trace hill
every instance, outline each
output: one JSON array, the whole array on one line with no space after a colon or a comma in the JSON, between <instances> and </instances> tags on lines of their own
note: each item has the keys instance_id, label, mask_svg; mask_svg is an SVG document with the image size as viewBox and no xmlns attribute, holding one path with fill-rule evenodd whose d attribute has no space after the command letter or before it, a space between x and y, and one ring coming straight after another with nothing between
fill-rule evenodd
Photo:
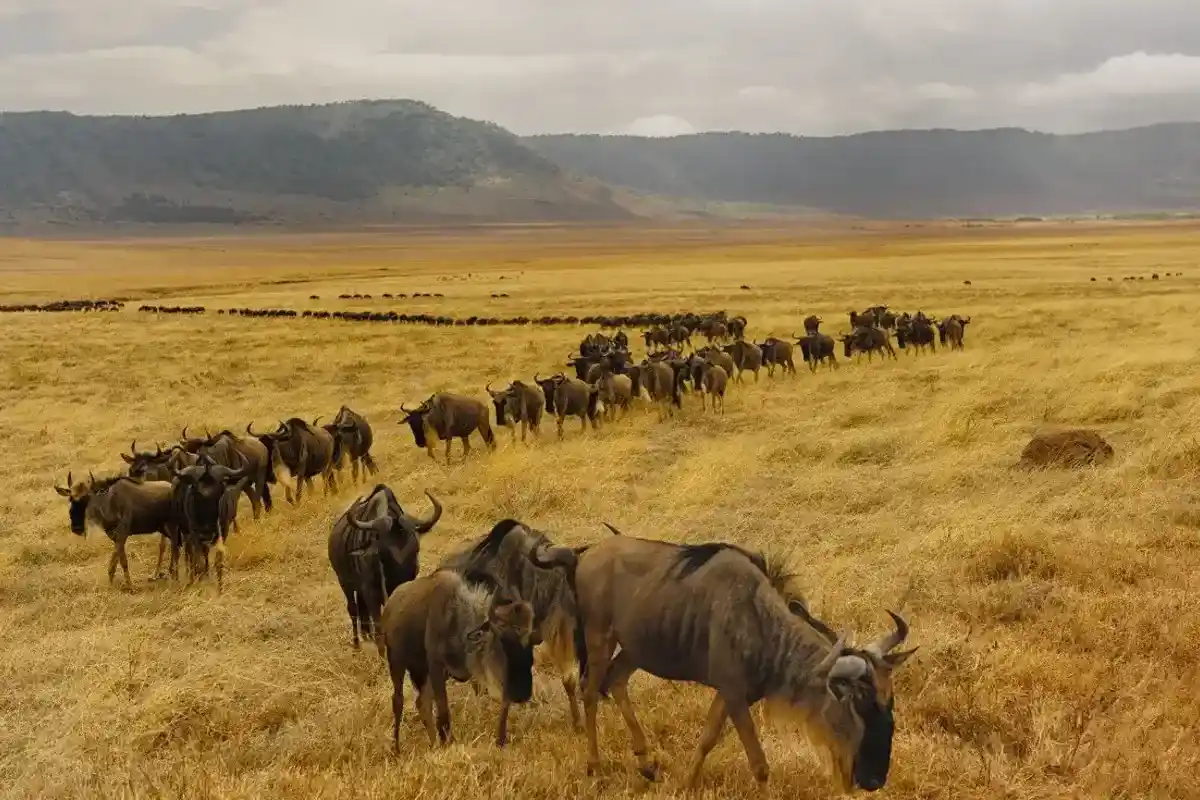
<instances>
[{"instance_id":1,"label":"hill","mask_svg":"<svg viewBox=\"0 0 1200 800\"><path fill-rule=\"evenodd\" d=\"M279 223L434 221L466 217L476 220L586 220L628 217L602 185L568 176L561 168L524 146L515 136L496 125L455 117L422 103L410 101L366 101L302 107L288 106L231 112L161 117L92 117L53 112L0 114L0 226L21 227L41 223L101 224L132 223Z\"/></svg>"},{"instance_id":2,"label":"hill","mask_svg":"<svg viewBox=\"0 0 1200 800\"><path fill-rule=\"evenodd\" d=\"M1078 135L1052 135L1010 128L980 131L906 130L820 138L775 134L707 133L666 138L587 135L545 135L524 138L527 145L556 163L609 184L647 193L712 201L800 206L833 213L877 217L991 216L1033 214L1127 213L1200 209L1200 124L1184 123Z\"/></svg>"}]
</instances>

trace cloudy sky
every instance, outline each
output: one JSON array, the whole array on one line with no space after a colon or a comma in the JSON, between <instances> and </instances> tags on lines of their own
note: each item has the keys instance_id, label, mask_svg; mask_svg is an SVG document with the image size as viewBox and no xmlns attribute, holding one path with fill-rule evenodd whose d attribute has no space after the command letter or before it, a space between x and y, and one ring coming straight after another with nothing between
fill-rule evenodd
<instances>
[{"instance_id":1,"label":"cloudy sky","mask_svg":"<svg viewBox=\"0 0 1200 800\"><path fill-rule=\"evenodd\" d=\"M782 131L818 135L897 127L975 128L1014 125L1059 133L1200 118L1200 0L821 0L221 0L0 0L0 110L66 109L80 113L167 113L377 97L421 98L451 113L492 120L520 133L579 131L660 135L699 130Z\"/></svg>"}]
</instances>

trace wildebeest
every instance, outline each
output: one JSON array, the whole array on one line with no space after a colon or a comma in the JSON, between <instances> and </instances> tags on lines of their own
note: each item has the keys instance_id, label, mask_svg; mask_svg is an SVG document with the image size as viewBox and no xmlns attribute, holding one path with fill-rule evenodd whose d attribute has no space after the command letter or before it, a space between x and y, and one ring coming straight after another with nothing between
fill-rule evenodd
<instances>
[{"instance_id":1,"label":"wildebeest","mask_svg":"<svg viewBox=\"0 0 1200 800\"><path fill-rule=\"evenodd\" d=\"M196 463L198 456L177 445L170 447L164 451L161 444L156 445L156 451L137 451L136 440L131 443L131 454L120 453L121 457L128 465L128 476L143 481L171 481L176 470L183 469Z\"/></svg>"},{"instance_id":2,"label":"wildebeest","mask_svg":"<svg viewBox=\"0 0 1200 800\"><path fill-rule=\"evenodd\" d=\"M378 468L370 452L373 441L373 433L370 425L366 418L342 404L333 421L342 453L350 462L352 480L356 482L360 479L360 469L363 478L378 473Z\"/></svg>"},{"instance_id":3,"label":"wildebeest","mask_svg":"<svg viewBox=\"0 0 1200 800\"><path fill-rule=\"evenodd\" d=\"M725 413L725 395L728 383L728 373L721 366L706 361L701 368L698 388L701 394L702 410L705 406L705 395L711 398L712 410L716 413L719 400L721 414Z\"/></svg>"},{"instance_id":4,"label":"wildebeest","mask_svg":"<svg viewBox=\"0 0 1200 800\"><path fill-rule=\"evenodd\" d=\"M806 334L811 335L817 334L819 331L819 326L823 321L818 315L808 315L803 321L803 326ZM793 338L798 338L793 335Z\"/></svg>"},{"instance_id":5,"label":"wildebeest","mask_svg":"<svg viewBox=\"0 0 1200 800\"><path fill-rule=\"evenodd\" d=\"M600 424L599 413L599 388L575 378L566 377L557 383L554 390L554 406L557 422L557 432L561 439L563 435L563 425L567 416L578 416L581 421L582 430L586 432L589 419L594 430L598 429Z\"/></svg>"},{"instance_id":6,"label":"wildebeest","mask_svg":"<svg viewBox=\"0 0 1200 800\"><path fill-rule=\"evenodd\" d=\"M964 317L954 314L937 323L940 343L944 346L948 346L952 349L962 350L965 327L970 321L970 317Z\"/></svg>"},{"instance_id":7,"label":"wildebeest","mask_svg":"<svg viewBox=\"0 0 1200 800\"><path fill-rule=\"evenodd\" d=\"M800 338L793 333L796 343L801 349L803 360L808 364L811 371L815 371L819 362L825 361L832 368L841 368L836 358L834 339L830 335L819 333L810 333Z\"/></svg>"},{"instance_id":8,"label":"wildebeest","mask_svg":"<svg viewBox=\"0 0 1200 800\"><path fill-rule=\"evenodd\" d=\"M754 373L756 383L758 382L759 372L763 362L763 353L760 347L753 343L740 340L721 348L731 356L738 370L736 380L741 383L743 372L750 371Z\"/></svg>"},{"instance_id":9,"label":"wildebeest","mask_svg":"<svg viewBox=\"0 0 1200 800\"><path fill-rule=\"evenodd\" d=\"M705 347L696 351L696 354L711 363L721 366L726 372L728 376L732 377L736 371L736 365L731 355L723 350L716 347Z\"/></svg>"},{"instance_id":10,"label":"wildebeest","mask_svg":"<svg viewBox=\"0 0 1200 800\"><path fill-rule=\"evenodd\" d=\"M417 709L433 745L452 741L451 721L446 689L447 679L486 686L489 694L501 702L496 738L498 747L507 744L507 720L511 703L526 703L532 696L533 647L539 643L532 606L485 574L463 575L452 569L441 569L399 586L386 601L381 622L386 657L393 686L393 742L399 752L399 728L403 712L403 684L406 673L418 691Z\"/></svg>"},{"instance_id":11,"label":"wildebeest","mask_svg":"<svg viewBox=\"0 0 1200 800\"><path fill-rule=\"evenodd\" d=\"M516 437L516 423L520 423L521 431L521 441L525 443L527 431L532 430L535 437L540 436L540 423L546 407L546 396L538 385L530 385L515 379L507 388L498 391L491 389L490 382L486 388L494 405L498 425L509 427L514 442Z\"/></svg>"},{"instance_id":12,"label":"wildebeest","mask_svg":"<svg viewBox=\"0 0 1200 800\"><path fill-rule=\"evenodd\" d=\"M767 368L769 377L773 377L774 370L776 366L782 367L785 374L789 372L794 376L796 372L793 357L793 346L790 342L773 337L769 337L758 346L762 354L762 362Z\"/></svg>"},{"instance_id":13,"label":"wildebeest","mask_svg":"<svg viewBox=\"0 0 1200 800\"><path fill-rule=\"evenodd\" d=\"M275 431L264 435L254 434L249 425L246 430L269 448L271 471L276 481L284 486L287 502L294 504L299 502L305 485L312 491L312 478L322 476L325 495L337 491L337 484L334 459L336 444L333 435L326 429L314 426L297 416L281 422Z\"/></svg>"},{"instance_id":14,"label":"wildebeest","mask_svg":"<svg viewBox=\"0 0 1200 800\"><path fill-rule=\"evenodd\" d=\"M270 445L261 438L253 435L241 437L227 430L203 437L188 437L186 426L181 432L179 447L196 457L207 454L218 464L233 469L246 468L250 479L245 485L244 492L251 501L253 519L258 519L263 509L270 511L272 507L269 482L273 475L271 460L272 451ZM187 459L175 458L175 462L180 463ZM187 466L195 465L194 458Z\"/></svg>"},{"instance_id":15,"label":"wildebeest","mask_svg":"<svg viewBox=\"0 0 1200 800\"><path fill-rule=\"evenodd\" d=\"M616 420L616 412L619 407L623 415L628 414L633 396L633 381L629 375L621 374L615 374L609 369L604 369L598 379L593 384L597 392L599 403L603 405L605 414L610 422Z\"/></svg>"},{"instance_id":16,"label":"wildebeest","mask_svg":"<svg viewBox=\"0 0 1200 800\"><path fill-rule=\"evenodd\" d=\"M581 633L577 624L577 611L574 592L565 574L549 563L547 568L538 567L538 557L553 545L547 536L513 519L505 519L495 525L489 533L476 543L451 555L440 565L439 569L453 569L462 574L481 571L491 574L505 587L511 587L531 604L534 613L533 626L544 646L541 651L560 676L567 696L572 727L580 728L580 715L577 695L579 666L583 658Z\"/></svg>"},{"instance_id":17,"label":"wildebeest","mask_svg":"<svg viewBox=\"0 0 1200 800\"><path fill-rule=\"evenodd\" d=\"M247 469L233 469L219 464L208 455L201 455L197 464L176 472L172 485L171 503L189 565L189 585L200 573L207 574L209 567L209 550L215 546L215 563L218 591L222 589L225 547L230 525L236 512L237 497L244 490L241 482L250 480Z\"/></svg>"},{"instance_id":18,"label":"wildebeest","mask_svg":"<svg viewBox=\"0 0 1200 800\"><path fill-rule=\"evenodd\" d=\"M932 321L925 317L923 313L919 312L916 316L906 320L902 319L897 328L897 340L902 349L909 349L910 345L915 356L919 354L926 346L936 353L936 343L939 333Z\"/></svg>"},{"instance_id":19,"label":"wildebeest","mask_svg":"<svg viewBox=\"0 0 1200 800\"><path fill-rule=\"evenodd\" d=\"M674 409L682 406L682 380L687 364L679 364L678 370L673 362L665 361L646 361L641 366L642 383L651 400L658 407L660 420L674 415Z\"/></svg>"},{"instance_id":20,"label":"wildebeest","mask_svg":"<svg viewBox=\"0 0 1200 800\"><path fill-rule=\"evenodd\" d=\"M785 706L802 715L814 740L827 747L841 788L874 791L886 784L894 728L892 674L914 651L891 652L907 637L908 625L894 613L895 632L863 648L850 647L808 612L801 601L784 597L780 576L762 556L725 543L682 545L615 535L578 554L565 548L548 549L539 561L559 563L573 576L586 641L587 663L584 695L589 774L599 765L596 719L599 694L605 687L623 713L643 775L653 778L658 771L649 756L647 739L635 715L626 687L631 676L641 669L663 679L699 683L717 690L686 783L695 787L705 759L721 737L727 718L733 721L757 781L766 782L769 770L749 709L761 699Z\"/></svg>"},{"instance_id":21,"label":"wildebeest","mask_svg":"<svg viewBox=\"0 0 1200 800\"><path fill-rule=\"evenodd\" d=\"M89 522L103 530L113 543L114 547L109 564L109 583L113 581L117 564L121 566L128 587L132 588L126 553L126 541L129 536L161 533L155 577L160 577L165 546L169 542L172 547L170 570L172 577L176 577L180 537L171 501L172 487L169 481L143 481L125 476L97 480L89 474L88 482L74 482L69 471L66 486L54 486L56 492L69 500L69 516L71 532L84 537Z\"/></svg>"},{"instance_id":22,"label":"wildebeest","mask_svg":"<svg viewBox=\"0 0 1200 800\"><path fill-rule=\"evenodd\" d=\"M878 352L882 358L890 355L893 359L897 357L887 332L879 328L861 326L854 329L850 334L841 336L840 340L843 344L845 358L850 359L854 352L866 352L870 362L874 354Z\"/></svg>"},{"instance_id":23,"label":"wildebeest","mask_svg":"<svg viewBox=\"0 0 1200 800\"><path fill-rule=\"evenodd\" d=\"M465 461L471 450L469 436L477 430L489 449L494 450L496 446L495 439L490 423L487 407L483 402L468 396L447 392L441 392L431 395L416 408L411 410L402 404L401 409L405 414L400 424L409 424L417 446L425 448L430 458L435 458L433 451L434 440L446 441L446 463L450 464L450 455L453 439L458 438L462 441Z\"/></svg>"},{"instance_id":24,"label":"wildebeest","mask_svg":"<svg viewBox=\"0 0 1200 800\"><path fill-rule=\"evenodd\" d=\"M328 557L344 595L352 627L353 647L359 649L360 635L372 637L383 654L380 617L384 603L396 587L417 577L419 570L419 539L436 525L442 514L442 505L429 491L425 492L434 506L430 516L424 519L413 518L406 513L389 487L380 483L369 492L355 499L335 521L328 540Z\"/></svg>"}]
</instances>

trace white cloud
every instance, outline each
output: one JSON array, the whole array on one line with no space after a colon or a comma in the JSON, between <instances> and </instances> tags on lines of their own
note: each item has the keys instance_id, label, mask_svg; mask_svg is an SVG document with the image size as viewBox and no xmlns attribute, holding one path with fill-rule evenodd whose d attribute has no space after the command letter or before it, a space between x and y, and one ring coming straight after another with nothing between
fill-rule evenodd
<instances>
[{"instance_id":1,"label":"white cloud","mask_svg":"<svg viewBox=\"0 0 1200 800\"><path fill-rule=\"evenodd\" d=\"M660 114L651 116L638 118L628 125L624 132L631 135L651 137L666 137L696 133L695 127L686 120L679 117L667 114Z\"/></svg>"}]
</instances>

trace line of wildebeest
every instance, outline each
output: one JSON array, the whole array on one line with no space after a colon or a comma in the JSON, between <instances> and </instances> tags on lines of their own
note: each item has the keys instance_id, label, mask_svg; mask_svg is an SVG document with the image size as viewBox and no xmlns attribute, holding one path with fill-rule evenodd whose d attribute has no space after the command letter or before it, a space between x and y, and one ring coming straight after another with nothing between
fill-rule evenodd
<instances>
[{"instance_id":1,"label":"line of wildebeest","mask_svg":"<svg viewBox=\"0 0 1200 800\"><path fill-rule=\"evenodd\" d=\"M915 650L895 651L909 633L905 620L890 611L895 629L867 646L855 646L810 612L782 564L728 542L683 545L627 536L605 522L613 535L589 546L566 548L518 520L508 518L422 576L419 541L442 519L443 505L427 491L434 510L425 519L408 515L390 487L380 483L352 501L333 523L327 554L346 601L354 648L369 636L388 665L393 685L393 741L398 749L405 675L417 689L416 710L433 744L452 740L446 681L465 682L499 702L496 744L507 743L510 707L532 699L534 648L561 678L573 728L582 725L577 694L581 680L589 775L601 764L595 722L600 697L612 698L626 721L641 774L652 781L659 773L628 695L628 681L639 669L667 680L697 682L717 691L686 777L688 786L696 785L705 759L732 720L757 781L766 781L769 769L749 709L762 699L794 712L830 756L834 778L843 789L879 790L887 780L894 727L893 673ZM124 541L131 535L161 533L155 578L161 578L164 547L171 544L170 576L177 579L178 552L185 551L191 580L208 573L211 549L220 592L226 538L236 527L239 496L249 496L254 518L272 510L271 484L281 485L294 505L321 475L326 495L336 492L347 465L354 483L376 473L371 425L344 405L327 425L292 417L272 431L189 436L185 427L177 444L123 454L128 474L54 487L69 500L70 529L81 536L89 523L102 528L115 544L108 571L111 584L118 562L131 588ZM717 396L714 377L779 366L794 374L792 342L771 338L761 344L745 341L746 319L718 312L652 326L642 333L650 353L633 365L625 332L588 334L571 362L577 373L490 391L498 425L536 429L541 408L562 418L579 412L584 425L642 392L668 410L686 389ZM899 314L879 306L851 314L852 331L840 337L845 357L858 352L895 354L890 337L906 348L961 347L966 318ZM433 440L464 440L476 430L494 447L487 405L473 398L439 392L405 415L417 445L432 453ZM821 318L809 316L796 342L812 370L821 362L837 367L833 337L819 332ZM709 342L683 357L694 336Z\"/></svg>"},{"instance_id":2,"label":"line of wildebeest","mask_svg":"<svg viewBox=\"0 0 1200 800\"><path fill-rule=\"evenodd\" d=\"M61 300L38 304L12 304L0 305L0 313L47 312L114 312L121 311L124 307L124 301L117 299L82 299L78 300Z\"/></svg>"}]
</instances>

